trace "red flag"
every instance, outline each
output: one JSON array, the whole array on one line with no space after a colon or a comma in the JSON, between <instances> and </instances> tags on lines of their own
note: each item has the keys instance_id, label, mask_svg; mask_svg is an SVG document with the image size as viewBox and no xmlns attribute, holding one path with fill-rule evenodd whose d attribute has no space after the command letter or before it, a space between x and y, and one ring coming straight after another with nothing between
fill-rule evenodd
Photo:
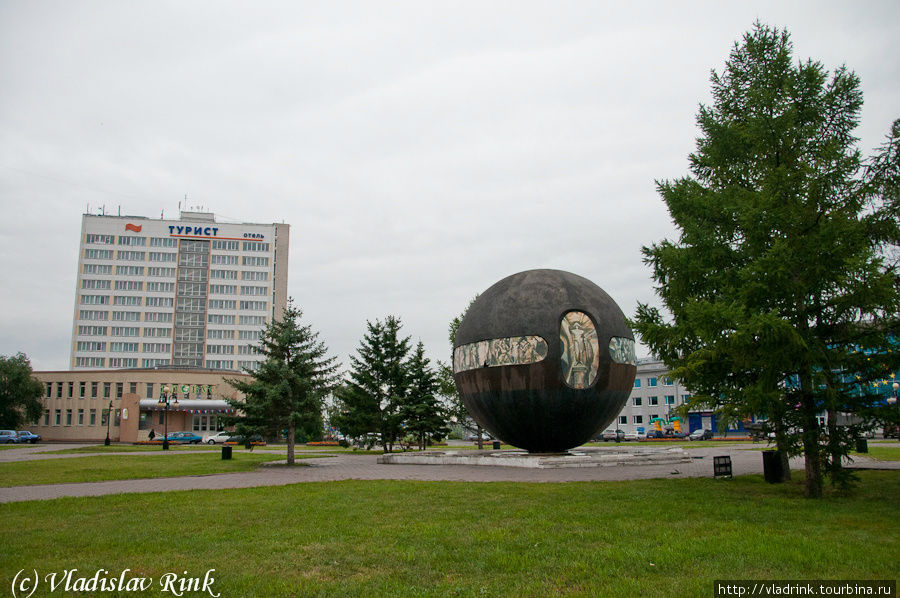
<instances>
[{"instance_id":1,"label":"red flag","mask_svg":"<svg viewBox=\"0 0 900 598\"><path fill-rule=\"evenodd\" d=\"M141 232L142 226L131 224L129 223L125 225L125 230L130 230L136 232Z\"/></svg>"}]
</instances>

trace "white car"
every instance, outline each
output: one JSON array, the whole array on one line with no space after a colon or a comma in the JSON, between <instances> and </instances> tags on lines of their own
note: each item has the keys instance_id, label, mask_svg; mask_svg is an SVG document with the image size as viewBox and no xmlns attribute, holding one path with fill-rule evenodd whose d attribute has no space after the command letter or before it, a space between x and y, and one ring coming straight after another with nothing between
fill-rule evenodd
<instances>
[{"instance_id":1,"label":"white car","mask_svg":"<svg viewBox=\"0 0 900 598\"><path fill-rule=\"evenodd\" d=\"M642 439L642 435L635 431L625 432L624 440L629 441L637 441Z\"/></svg>"},{"instance_id":2,"label":"white car","mask_svg":"<svg viewBox=\"0 0 900 598\"><path fill-rule=\"evenodd\" d=\"M223 431L217 433L213 435L207 436L203 442L211 445L216 444L222 444L226 442L231 437L232 433L230 432Z\"/></svg>"}]
</instances>

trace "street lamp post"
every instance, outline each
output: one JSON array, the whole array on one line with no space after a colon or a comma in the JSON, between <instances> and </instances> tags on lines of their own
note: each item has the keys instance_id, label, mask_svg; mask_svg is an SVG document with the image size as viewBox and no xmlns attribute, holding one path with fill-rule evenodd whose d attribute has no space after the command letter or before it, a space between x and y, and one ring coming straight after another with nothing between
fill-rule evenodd
<instances>
[{"instance_id":1,"label":"street lamp post","mask_svg":"<svg viewBox=\"0 0 900 598\"><path fill-rule=\"evenodd\" d=\"M173 405L178 405L177 395L177 391L172 391L174 390L167 385L162 386L162 392L158 402L160 405L164 405L164 438L162 448L162 450L169 450L169 444L167 432L167 416L170 403Z\"/></svg>"},{"instance_id":2,"label":"street lamp post","mask_svg":"<svg viewBox=\"0 0 900 598\"><path fill-rule=\"evenodd\" d=\"M898 402L898 398L900 398L900 382L895 382L891 385L894 391L894 396L887 399L888 404L895 404Z\"/></svg>"},{"instance_id":3,"label":"street lamp post","mask_svg":"<svg viewBox=\"0 0 900 598\"><path fill-rule=\"evenodd\" d=\"M110 426L110 420L112 416L112 409L113 405L112 401L110 401L107 414L107 433L104 445L109 447L111 443L110 438L110 434L109 430Z\"/></svg>"}]
</instances>

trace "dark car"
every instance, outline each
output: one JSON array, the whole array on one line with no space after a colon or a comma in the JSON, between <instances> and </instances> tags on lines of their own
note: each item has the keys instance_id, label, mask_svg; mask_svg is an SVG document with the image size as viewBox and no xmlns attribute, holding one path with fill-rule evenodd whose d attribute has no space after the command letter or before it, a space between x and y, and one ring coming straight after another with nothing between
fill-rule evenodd
<instances>
[{"instance_id":1,"label":"dark car","mask_svg":"<svg viewBox=\"0 0 900 598\"><path fill-rule=\"evenodd\" d=\"M664 438L664 436L663 432L654 429L647 432L646 437L648 439L660 438Z\"/></svg>"},{"instance_id":2,"label":"dark car","mask_svg":"<svg viewBox=\"0 0 900 598\"><path fill-rule=\"evenodd\" d=\"M693 431L688 437L689 441L700 440L709 440L713 438L713 432L710 430L699 429Z\"/></svg>"},{"instance_id":3,"label":"dark car","mask_svg":"<svg viewBox=\"0 0 900 598\"><path fill-rule=\"evenodd\" d=\"M18 431L17 434L19 438L19 442L22 443L28 442L29 443L34 444L41 441L42 437L29 431Z\"/></svg>"},{"instance_id":4,"label":"dark car","mask_svg":"<svg viewBox=\"0 0 900 598\"><path fill-rule=\"evenodd\" d=\"M169 433L166 438L169 443L190 444L198 444L202 442L202 438L198 435L191 432L181 431L183 432L177 432ZM164 440L164 438L159 438L159 440Z\"/></svg>"},{"instance_id":5,"label":"dark car","mask_svg":"<svg viewBox=\"0 0 900 598\"><path fill-rule=\"evenodd\" d=\"M0 444L18 444L20 441L18 436L16 432L12 430L0 430Z\"/></svg>"}]
</instances>

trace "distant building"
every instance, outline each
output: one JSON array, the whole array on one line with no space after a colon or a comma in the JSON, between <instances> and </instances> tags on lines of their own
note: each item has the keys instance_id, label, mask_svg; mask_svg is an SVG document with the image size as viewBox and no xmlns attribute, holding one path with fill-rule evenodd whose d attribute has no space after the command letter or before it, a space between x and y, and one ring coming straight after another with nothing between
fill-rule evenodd
<instances>
[{"instance_id":1,"label":"distant building","mask_svg":"<svg viewBox=\"0 0 900 598\"><path fill-rule=\"evenodd\" d=\"M178 220L84 214L80 241L71 348L71 368L78 369L148 368L166 366L236 370L253 367L262 359L252 348L265 324L280 315L286 304L289 244L289 224L217 223L213 213L182 212Z\"/></svg>"}]
</instances>

